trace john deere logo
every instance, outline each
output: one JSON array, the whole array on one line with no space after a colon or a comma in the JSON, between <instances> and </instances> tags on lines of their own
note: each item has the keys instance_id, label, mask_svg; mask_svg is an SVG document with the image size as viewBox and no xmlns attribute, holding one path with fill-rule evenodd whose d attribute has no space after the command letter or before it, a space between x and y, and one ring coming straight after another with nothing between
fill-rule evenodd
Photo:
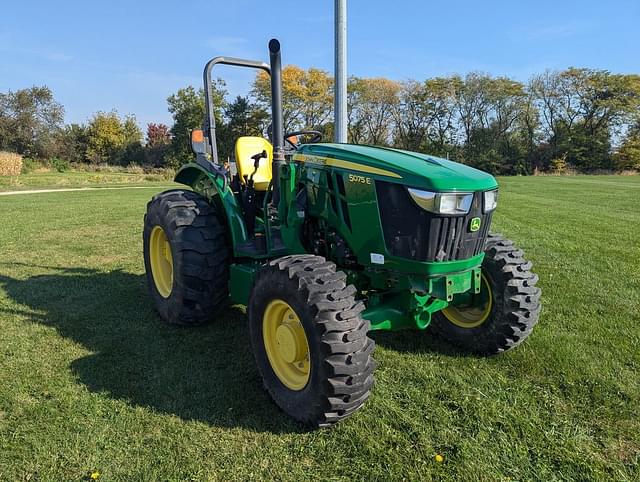
<instances>
[{"instance_id":1,"label":"john deere logo","mask_svg":"<svg viewBox=\"0 0 640 482\"><path fill-rule=\"evenodd\" d=\"M470 226L470 230L471 232L475 232L479 230L481 226L481 220L479 217L475 217L471 219Z\"/></svg>"}]
</instances>

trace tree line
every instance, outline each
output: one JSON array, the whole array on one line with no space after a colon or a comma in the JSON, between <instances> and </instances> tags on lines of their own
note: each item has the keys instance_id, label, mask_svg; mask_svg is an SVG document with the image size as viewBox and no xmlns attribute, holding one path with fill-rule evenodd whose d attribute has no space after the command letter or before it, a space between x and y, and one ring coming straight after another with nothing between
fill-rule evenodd
<instances>
[{"instance_id":1,"label":"tree line","mask_svg":"<svg viewBox=\"0 0 640 482\"><path fill-rule=\"evenodd\" d=\"M16 152L22 156L43 161L60 160L76 163L107 164L125 165L132 164L150 164L159 166L163 164L165 155L171 142L170 128L162 124L148 124L145 137L133 115L120 116L116 111L95 113L86 124L73 123L64 125L64 107L54 99L51 89L45 86L28 88L0 94L0 151Z\"/></svg>"},{"instance_id":2,"label":"tree line","mask_svg":"<svg viewBox=\"0 0 640 482\"><path fill-rule=\"evenodd\" d=\"M350 78L348 82L348 142L388 146L428 153L455 160L498 174L531 174L537 171L563 171L571 169L581 172L640 169L640 75L612 74L606 70L571 68L561 71L549 71L534 76L526 83L476 72L468 74L400 82L383 78ZM191 159L189 136L191 130L202 126L205 109L203 90L190 86L180 89L166 100L174 125L150 123L143 134L133 115L121 116L115 112L98 112L85 124L63 124L64 110L47 87L36 87L0 94L0 149L40 159L60 158L79 163L141 164L176 167ZM308 129L321 131L329 142L333 136L333 80L327 72L316 68L305 69L290 65L283 69L283 114L285 131ZM270 121L270 89L268 76L261 72L256 77L249 95L229 99L223 80L213 82L212 92L220 158L232 158L235 139L242 135L265 135Z\"/></svg>"}]
</instances>

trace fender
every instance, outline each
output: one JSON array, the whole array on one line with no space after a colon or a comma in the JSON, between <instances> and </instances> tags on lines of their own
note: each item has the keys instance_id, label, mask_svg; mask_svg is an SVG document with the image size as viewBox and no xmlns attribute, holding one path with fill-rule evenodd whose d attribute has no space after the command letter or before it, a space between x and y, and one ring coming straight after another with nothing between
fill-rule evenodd
<instances>
[{"instance_id":1,"label":"fender","mask_svg":"<svg viewBox=\"0 0 640 482\"><path fill-rule=\"evenodd\" d=\"M217 176L196 163L188 163L179 169L174 179L175 182L190 186L195 191L207 198L210 204L214 205L217 212L223 214L225 220L229 228L231 235L231 243L233 247L234 255L237 256L236 247L248 241L247 229L242 215L242 211L233 193L228 184L221 176Z\"/></svg>"}]
</instances>

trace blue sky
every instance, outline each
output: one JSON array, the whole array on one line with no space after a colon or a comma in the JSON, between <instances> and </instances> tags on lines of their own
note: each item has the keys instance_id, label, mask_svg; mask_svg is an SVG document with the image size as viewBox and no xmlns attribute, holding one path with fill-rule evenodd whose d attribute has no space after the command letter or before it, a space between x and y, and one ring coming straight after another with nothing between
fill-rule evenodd
<instances>
[{"instance_id":1,"label":"blue sky","mask_svg":"<svg viewBox=\"0 0 640 482\"><path fill-rule=\"evenodd\" d=\"M284 62L333 70L333 1L253 1L245 0L168 2L159 0L63 1L22 0L2 3L0 22L0 92L44 84L52 88L57 99L66 107L66 122L83 122L100 109L135 114L141 126L153 121L171 123L166 107L166 97L185 85L200 86L203 63L218 54L267 60L267 42L272 36L281 39ZM398 80L417 79L475 70L527 80L533 73L572 66L603 68L616 72L640 73L640 0L580 1L490 1L348 0L349 43L348 60L349 75L382 76ZM253 74L224 66L217 72L226 78L231 95L247 93Z\"/></svg>"}]
</instances>

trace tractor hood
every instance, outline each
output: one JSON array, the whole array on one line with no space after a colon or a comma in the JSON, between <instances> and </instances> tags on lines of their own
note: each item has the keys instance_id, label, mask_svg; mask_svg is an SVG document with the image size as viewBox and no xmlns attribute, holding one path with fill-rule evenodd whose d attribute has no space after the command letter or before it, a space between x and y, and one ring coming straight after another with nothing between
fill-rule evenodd
<instances>
[{"instance_id":1,"label":"tractor hood","mask_svg":"<svg viewBox=\"0 0 640 482\"><path fill-rule=\"evenodd\" d=\"M345 144L328 144L309 144L301 146L293 157L294 161L323 164L371 175L377 178L399 183L418 188L436 191L475 191L497 188L497 182L492 175L471 167L445 159L419 153L390 148Z\"/></svg>"}]
</instances>

